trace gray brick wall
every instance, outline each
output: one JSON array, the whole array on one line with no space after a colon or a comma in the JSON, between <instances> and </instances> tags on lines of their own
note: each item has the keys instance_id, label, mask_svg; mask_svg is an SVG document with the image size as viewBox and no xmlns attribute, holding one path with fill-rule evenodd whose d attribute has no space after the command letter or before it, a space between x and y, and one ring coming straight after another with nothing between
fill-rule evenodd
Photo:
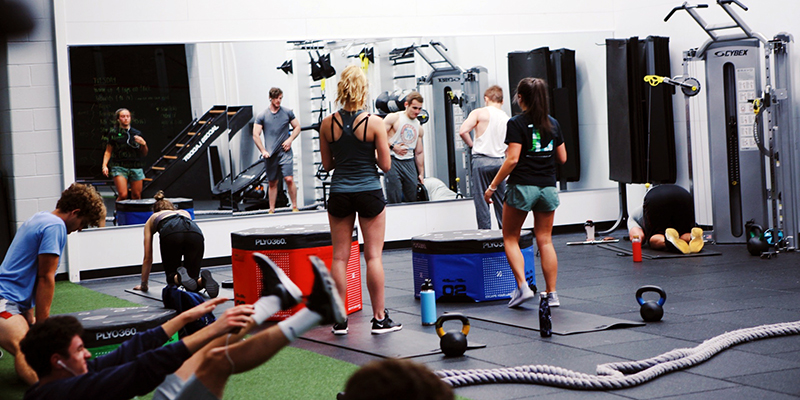
<instances>
[{"instance_id":1,"label":"gray brick wall","mask_svg":"<svg viewBox=\"0 0 800 400\"><path fill-rule=\"evenodd\" d=\"M35 19L35 27L31 32L9 38L0 45L0 112L0 169L7 192L11 223L16 227L36 212L52 210L62 189L62 170L56 75L53 8L51 0L25 1Z\"/></svg>"}]
</instances>

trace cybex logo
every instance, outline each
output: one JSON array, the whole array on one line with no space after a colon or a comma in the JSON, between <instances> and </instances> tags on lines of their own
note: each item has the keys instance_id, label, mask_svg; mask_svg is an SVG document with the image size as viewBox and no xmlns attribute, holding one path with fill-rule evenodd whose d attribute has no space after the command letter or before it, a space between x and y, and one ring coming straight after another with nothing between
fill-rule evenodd
<instances>
[{"instance_id":1,"label":"cybex logo","mask_svg":"<svg viewBox=\"0 0 800 400\"><path fill-rule=\"evenodd\" d=\"M505 245L501 242L486 242L482 244L482 245L484 249L491 248L503 248L504 246Z\"/></svg>"},{"instance_id":2,"label":"cybex logo","mask_svg":"<svg viewBox=\"0 0 800 400\"><path fill-rule=\"evenodd\" d=\"M437 78L438 82L442 83L449 82L459 82L461 81L461 77L455 76L457 77L447 77Z\"/></svg>"},{"instance_id":3,"label":"cybex logo","mask_svg":"<svg viewBox=\"0 0 800 400\"><path fill-rule=\"evenodd\" d=\"M417 243L413 243L412 246L414 248L422 249L426 249L427 247L428 246L424 243L420 243L416 242Z\"/></svg>"},{"instance_id":4,"label":"cybex logo","mask_svg":"<svg viewBox=\"0 0 800 400\"><path fill-rule=\"evenodd\" d=\"M716 57L721 57L742 56L746 56L748 52L748 49L739 49L741 50L736 50L718 51L714 53Z\"/></svg>"},{"instance_id":5,"label":"cybex logo","mask_svg":"<svg viewBox=\"0 0 800 400\"><path fill-rule=\"evenodd\" d=\"M286 239L284 238L280 238L278 239L255 239L255 244L258 246L265 246L282 245L286 245Z\"/></svg>"}]
</instances>

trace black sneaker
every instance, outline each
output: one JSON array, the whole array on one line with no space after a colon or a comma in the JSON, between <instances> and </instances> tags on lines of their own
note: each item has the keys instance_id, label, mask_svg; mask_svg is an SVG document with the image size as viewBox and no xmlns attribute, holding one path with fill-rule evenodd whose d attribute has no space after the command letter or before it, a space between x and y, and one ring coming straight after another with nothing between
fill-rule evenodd
<instances>
[{"instance_id":1,"label":"black sneaker","mask_svg":"<svg viewBox=\"0 0 800 400\"><path fill-rule=\"evenodd\" d=\"M261 272L262 278L262 286L260 294L261 297L276 296L281 300L281 309L284 310L292 308L300 302L302 298L302 292L288 277L281 268L265 255L258 253L253 253L253 257Z\"/></svg>"},{"instance_id":2,"label":"black sneaker","mask_svg":"<svg viewBox=\"0 0 800 400\"><path fill-rule=\"evenodd\" d=\"M218 282L214 280L210 271L206 270L202 270L200 274L203 282L203 285L206 290L206 292L210 298L216 298L219 293L219 286Z\"/></svg>"},{"instance_id":3,"label":"black sneaker","mask_svg":"<svg viewBox=\"0 0 800 400\"><path fill-rule=\"evenodd\" d=\"M379 321L374 318L371 320L372 324L371 334L381 334L401 330L402 328L402 324L392 321L388 314L388 310L384 310L385 315L383 319Z\"/></svg>"},{"instance_id":4,"label":"black sneaker","mask_svg":"<svg viewBox=\"0 0 800 400\"><path fill-rule=\"evenodd\" d=\"M181 287L182 286L187 290L193 292L197 292L198 288L197 281L189 276L188 271L183 267L178 267L177 272L179 279Z\"/></svg>"},{"instance_id":5,"label":"black sneaker","mask_svg":"<svg viewBox=\"0 0 800 400\"><path fill-rule=\"evenodd\" d=\"M343 323L339 324L340 323L334 323L332 327L332 333L335 335L347 335L348 333L348 322L346 318Z\"/></svg>"},{"instance_id":6,"label":"black sneaker","mask_svg":"<svg viewBox=\"0 0 800 400\"><path fill-rule=\"evenodd\" d=\"M307 298L306 304L307 308L319 314L322 318L321 325L336 323L339 324L345 323L347 317L344 304L339 295L335 283L328 270L324 262L318 256L310 256L309 258L312 264L312 268L315 278L311 293Z\"/></svg>"}]
</instances>

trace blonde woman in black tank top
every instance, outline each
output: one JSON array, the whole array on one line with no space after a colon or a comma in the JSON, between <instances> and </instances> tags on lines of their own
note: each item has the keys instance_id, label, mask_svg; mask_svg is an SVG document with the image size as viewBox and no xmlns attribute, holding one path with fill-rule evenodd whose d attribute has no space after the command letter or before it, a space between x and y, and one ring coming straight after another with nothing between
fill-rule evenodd
<instances>
[{"instance_id":1,"label":"blonde woman in black tank top","mask_svg":"<svg viewBox=\"0 0 800 400\"><path fill-rule=\"evenodd\" d=\"M372 333L377 334L399 330L403 326L392 321L386 313L384 301L384 273L382 263L382 254L385 232L385 201L381 190L353 191L346 187L333 188L328 203L328 211L333 247L333 259L331 271L340 295L344 299L347 291L346 267L349 260L353 229L357 213L364 240L364 255L367 266L367 285L373 310ZM337 102L342 106L341 110L327 117L322 121L320 131L320 150L323 168L330 171L339 167L340 171L334 171L334 180L347 182L348 174L355 174L358 168L350 168L354 165L362 165L369 160L374 160L374 164L384 172L390 169L391 161L387 135L382 118L364 113L354 115L365 108L367 96L367 81L361 69L352 64L342 72L337 88ZM345 134L354 136L356 140L374 143L374 151L364 146L359 150L347 150L340 148L338 142ZM347 323L334 325L332 333L340 335L348 333ZM337 172L346 174L337 178ZM349 135L345 140L354 140ZM340 159L335 158L335 154L340 154Z\"/></svg>"}]
</instances>

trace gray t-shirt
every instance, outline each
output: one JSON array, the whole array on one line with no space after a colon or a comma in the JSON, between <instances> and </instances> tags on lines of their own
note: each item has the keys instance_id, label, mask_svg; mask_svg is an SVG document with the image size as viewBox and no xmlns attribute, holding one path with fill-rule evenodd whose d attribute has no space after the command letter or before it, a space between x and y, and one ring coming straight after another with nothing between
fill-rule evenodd
<instances>
[{"instance_id":1,"label":"gray t-shirt","mask_svg":"<svg viewBox=\"0 0 800 400\"><path fill-rule=\"evenodd\" d=\"M275 114L268 108L259 114L256 118L255 123L260 124L263 129L264 141L265 149L271 156L281 151L281 144L290 137L291 127L290 122L296 118L293 111L282 106Z\"/></svg>"}]
</instances>

